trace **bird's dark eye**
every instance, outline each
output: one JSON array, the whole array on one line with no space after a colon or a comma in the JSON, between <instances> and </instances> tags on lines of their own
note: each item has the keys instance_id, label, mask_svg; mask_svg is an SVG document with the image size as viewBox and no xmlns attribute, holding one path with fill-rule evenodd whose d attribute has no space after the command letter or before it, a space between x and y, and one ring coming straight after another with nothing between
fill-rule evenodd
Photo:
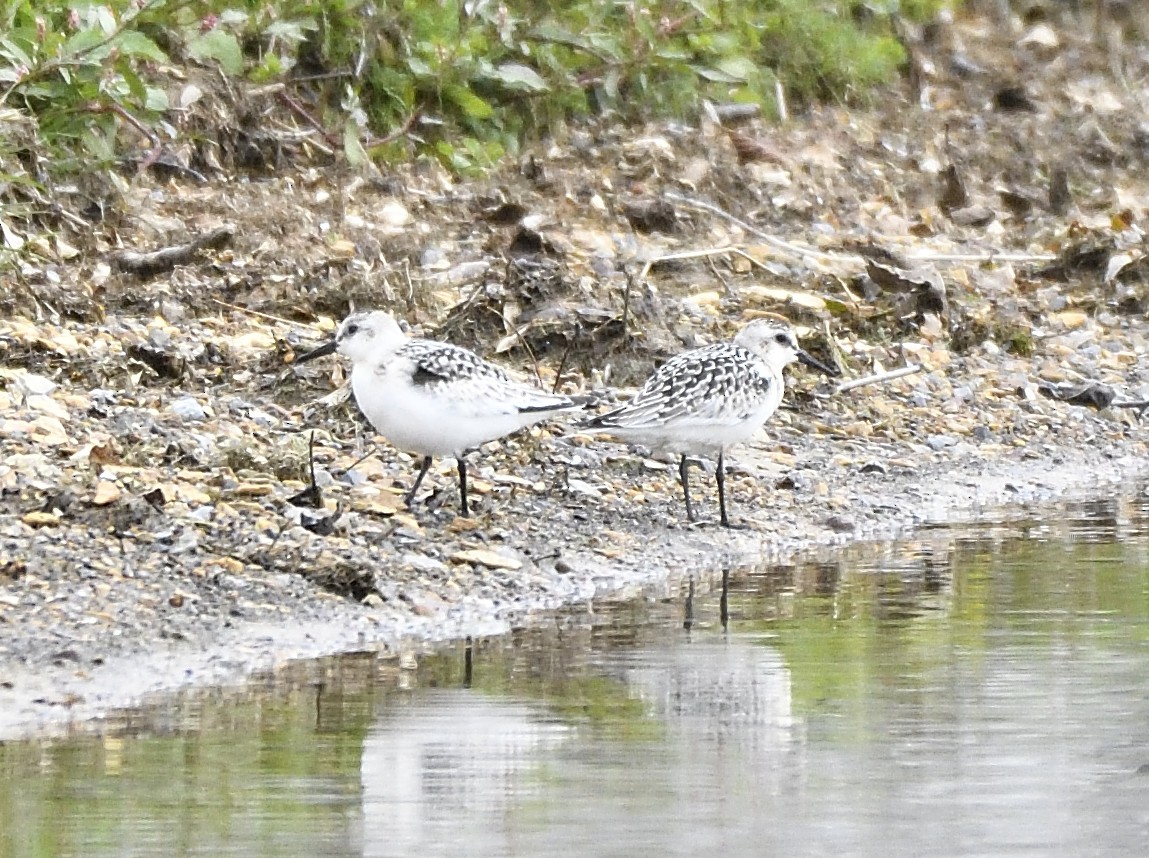
<instances>
[{"instance_id":1,"label":"bird's dark eye","mask_svg":"<svg viewBox=\"0 0 1149 858\"><path fill-rule=\"evenodd\" d=\"M358 332L359 328L358 324L352 323L346 327L345 332L344 332L346 336L353 336Z\"/></svg>"},{"instance_id":2,"label":"bird's dark eye","mask_svg":"<svg viewBox=\"0 0 1149 858\"><path fill-rule=\"evenodd\" d=\"M784 333L779 333L775 335L774 340L777 344L782 345L788 345L790 344L788 336Z\"/></svg>"}]
</instances>

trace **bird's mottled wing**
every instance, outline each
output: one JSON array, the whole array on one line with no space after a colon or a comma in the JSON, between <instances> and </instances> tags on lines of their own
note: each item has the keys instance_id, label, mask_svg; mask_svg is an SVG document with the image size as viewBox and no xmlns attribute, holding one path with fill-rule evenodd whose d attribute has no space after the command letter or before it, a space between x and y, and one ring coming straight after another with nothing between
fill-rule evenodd
<instances>
[{"instance_id":1,"label":"bird's mottled wing","mask_svg":"<svg viewBox=\"0 0 1149 858\"><path fill-rule=\"evenodd\" d=\"M483 360L467 349L450 344L423 340L411 340L396 351L396 357L409 361L413 367L412 380L415 384L432 386L459 383L505 383L511 381L502 369Z\"/></svg>"},{"instance_id":2,"label":"bird's mottled wing","mask_svg":"<svg viewBox=\"0 0 1149 858\"><path fill-rule=\"evenodd\" d=\"M514 381L503 369L485 361L469 350L446 343L424 340L411 340L396 352L396 358L405 362L410 368L412 384L459 406L469 402L472 411L489 414L556 410L574 405L567 398L547 394Z\"/></svg>"},{"instance_id":3,"label":"bird's mottled wing","mask_svg":"<svg viewBox=\"0 0 1149 858\"><path fill-rule=\"evenodd\" d=\"M758 409L774 383L759 358L747 350L728 343L720 343L680 354L661 366L629 403L592 421L592 426L627 428L656 427L676 423L701 424L705 423L726 424L745 419Z\"/></svg>"}]
</instances>

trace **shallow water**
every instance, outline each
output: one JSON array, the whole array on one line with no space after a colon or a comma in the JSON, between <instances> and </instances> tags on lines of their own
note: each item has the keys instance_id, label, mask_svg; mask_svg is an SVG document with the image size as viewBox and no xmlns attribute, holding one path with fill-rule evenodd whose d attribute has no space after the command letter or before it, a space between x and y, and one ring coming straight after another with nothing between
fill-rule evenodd
<instances>
[{"instance_id":1,"label":"shallow water","mask_svg":"<svg viewBox=\"0 0 1149 858\"><path fill-rule=\"evenodd\" d=\"M893 545L861 547L783 568L730 570L724 599L721 574L700 576L669 593L552 616L540 628L420 657L418 667L363 654L305 664L241 689L194 694L125 713L95 735L0 745L0 855L420 856L855 855L1142 855L1149 840L1149 540L1144 504L1083 504L1057 525L983 522Z\"/></svg>"}]
</instances>

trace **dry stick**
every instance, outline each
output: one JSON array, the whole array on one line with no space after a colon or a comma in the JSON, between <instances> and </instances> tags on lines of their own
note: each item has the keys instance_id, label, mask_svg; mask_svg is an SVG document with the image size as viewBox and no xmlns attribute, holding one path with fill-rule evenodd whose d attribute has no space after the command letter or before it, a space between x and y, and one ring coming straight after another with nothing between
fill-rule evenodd
<instances>
[{"instance_id":1,"label":"dry stick","mask_svg":"<svg viewBox=\"0 0 1149 858\"><path fill-rule=\"evenodd\" d=\"M843 262L852 262L856 264L864 264L864 260L861 256L853 254L831 254L804 247L797 246L770 235L713 204L668 191L663 194L667 199L714 214L727 220L771 246L795 256L808 256L826 261Z\"/></svg>"},{"instance_id":2,"label":"dry stick","mask_svg":"<svg viewBox=\"0 0 1149 858\"><path fill-rule=\"evenodd\" d=\"M884 382L893 380L917 373L922 370L922 366L915 364L841 383L835 389L834 393L839 394L857 388L871 384Z\"/></svg>"},{"instance_id":3,"label":"dry stick","mask_svg":"<svg viewBox=\"0 0 1149 858\"><path fill-rule=\"evenodd\" d=\"M551 393L556 395L560 385L567 361L574 344L574 336L567 341L566 347L563 353L556 373L555 380ZM576 335L580 329L576 323L575 331Z\"/></svg>"},{"instance_id":4,"label":"dry stick","mask_svg":"<svg viewBox=\"0 0 1149 858\"><path fill-rule=\"evenodd\" d=\"M242 313L255 317L292 327L299 326L307 327L316 330L320 330L317 325L305 323L298 323L276 316L229 303L213 297L210 300L217 305Z\"/></svg>"},{"instance_id":5,"label":"dry stick","mask_svg":"<svg viewBox=\"0 0 1149 858\"><path fill-rule=\"evenodd\" d=\"M770 246L796 256L807 256L824 261L855 264L864 264L865 260L860 255L828 253L790 243L762 231L713 204L668 191L663 194L668 199L722 217ZM907 257L913 261L952 262L975 262L980 263L1003 262L1042 262L1055 261L1058 257L1048 254L998 253L994 252L983 254L934 254L929 252Z\"/></svg>"},{"instance_id":6,"label":"dry stick","mask_svg":"<svg viewBox=\"0 0 1149 858\"><path fill-rule=\"evenodd\" d=\"M654 265L664 262L713 256L733 253L743 257L753 265L763 269L768 270L762 263L740 248L733 246L678 252L663 255L647 260L639 274L639 279L644 279Z\"/></svg>"},{"instance_id":7,"label":"dry stick","mask_svg":"<svg viewBox=\"0 0 1149 858\"><path fill-rule=\"evenodd\" d=\"M728 298L732 293L731 286L727 280L719 271L714 261L714 257L709 255L706 259L711 270L716 279L722 284L723 290Z\"/></svg>"},{"instance_id":8,"label":"dry stick","mask_svg":"<svg viewBox=\"0 0 1149 858\"><path fill-rule=\"evenodd\" d=\"M155 275L192 261L200 250L207 248L218 248L229 242L235 233L235 227L231 225L224 225L181 245L172 246L145 253L128 250L118 252L112 256L113 267L144 277Z\"/></svg>"},{"instance_id":9,"label":"dry stick","mask_svg":"<svg viewBox=\"0 0 1149 858\"><path fill-rule=\"evenodd\" d=\"M1110 403L1108 407L1115 408L1123 408L1144 409L1149 408L1149 400L1119 400Z\"/></svg>"},{"instance_id":10,"label":"dry stick","mask_svg":"<svg viewBox=\"0 0 1149 858\"><path fill-rule=\"evenodd\" d=\"M627 335L628 327L630 301L632 284L634 279L630 272L626 271L626 286L624 292L624 303L621 321L622 332L624 337Z\"/></svg>"},{"instance_id":11,"label":"dry stick","mask_svg":"<svg viewBox=\"0 0 1149 858\"><path fill-rule=\"evenodd\" d=\"M380 138L370 138L360 142L365 149L388 144L401 137L406 135L417 121L421 118L422 112L422 108L417 108L410 113L395 129L386 135Z\"/></svg>"},{"instance_id":12,"label":"dry stick","mask_svg":"<svg viewBox=\"0 0 1149 858\"><path fill-rule=\"evenodd\" d=\"M103 104L94 101L88 104L87 111L95 113L114 113L137 130L141 134L147 138L153 147L138 166L138 172L143 172L156 162L163 150L163 143L157 135L145 126L123 107L115 103ZM199 176L205 181L205 177Z\"/></svg>"},{"instance_id":13,"label":"dry stick","mask_svg":"<svg viewBox=\"0 0 1149 858\"><path fill-rule=\"evenodd\" d=\"M1051 254L1001 253L992 251L986 254L951 254L926 252L906 256L907 261L952 262L972 262L981 263L1004 262L1043 262L1056 261L1059 256Z\"/></svg>"},{"instance_id":14,"label":"dry stick","mask_svg":"<svg viewBox=\"0 0 1149 858\"><path fill-rule=\"evenodd\" d=\"M372 449L370 451L363 455L341 472L341 475L345 475L356 468L357 466L378 453L379 449L378 444L373 440L371 440Z\"/></svg>"},{"instance_id":15,"label":"dry stick","mask_svg":"<svg viewBox=\"0 0 1149 858\"><path fill-rule=\"evenodd\" d=\"M337 137L329 131L301 104L285 90L280 90L278 94L279 98L295 113L314 128L331 147L339 147L340 143Z\"/></svg>"}]
</instances>

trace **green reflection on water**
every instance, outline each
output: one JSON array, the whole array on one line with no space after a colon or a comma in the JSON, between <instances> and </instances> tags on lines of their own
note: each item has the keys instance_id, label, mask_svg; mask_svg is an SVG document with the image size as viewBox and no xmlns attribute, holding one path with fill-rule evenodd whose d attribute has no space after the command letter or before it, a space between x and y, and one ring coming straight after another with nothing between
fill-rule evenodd
<instances>
[{"instance_id":1,"label":"green reflection on water","mask_svg":"<svg viewBox=\"0 0 1149 858\"><path fill-rule=\"evenodd\" d=\"M667 758L668 725L650 699L609 666L621 655L713 642L740 641L779 653L789 684L789 711L797 721L821 724L833 717L835 741L857 744L873 741L882 724L870 715L878 700L918 700L924 711L955 672L975 673L992 652L1006 646L1049 659L1048 652L1066 646L1101 656L1109 650L1142 651L1149 636L1149 552L1141 529L1097 533L1096 520L1090 529L1040 541L1020 538L1017 528L966 534L940 533L896 547L854 549L834 559L806 562L782 569L735 572L731 578L728 631L719 624L718 578L698 580L689 632L683 629L684 594L561 614L541 628L475 644L470 668L463 643L422 659L415 675L393 663L364 654L302 665L241 690L191 694L107 723L102 735L0 744L0 856L125 855L359 855L363 789L361 769L365 740L373 726L385 723L433 689L466 689L483 699L526 702L542 718L568 725L577 741L604 742ZM536 760L520 777L531 785L517 807L516 820L547 819L547 790L570 779L561 755ZM604 799L633 790L631 765L608 753L598 763ZM665 795L654 789L634 797L637 807L653 808ZM933 717L955 717L942 706Z\"/></svg>"}]
</instances>

